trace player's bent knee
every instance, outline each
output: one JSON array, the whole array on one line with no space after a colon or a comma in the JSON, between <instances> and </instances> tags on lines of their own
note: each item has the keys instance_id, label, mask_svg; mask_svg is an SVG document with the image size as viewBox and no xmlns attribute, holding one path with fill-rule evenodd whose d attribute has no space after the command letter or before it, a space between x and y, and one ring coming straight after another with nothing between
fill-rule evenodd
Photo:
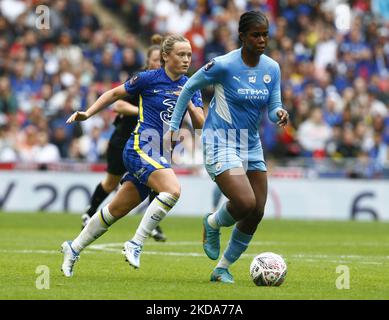
<instances>
[{"instance_id":1,"label":"player's bent knee","mask_svg":"<svg viewBox=\"0 0 389 320\"><path fill-rule=\"evenodd\" d=\"M264 208L259 208L257 207L247 218L248 223L253 226L258 226L261 221L264 215Z\"/></svg>"},{"instance_id":2,"label":"player's bent knee","mask_svg":"<svg viewBox=\"0 0 389 320\"><path fill-rule=\"evenodd\" d=\"M119 184L120 180L121 179L115 176L109 175L105 177L105 178L101 183L102 186L105 191L105 192L110 193L116 189Z\"/></svg>"},{"instance_id":3,"label":"player's bent knee","mask_svg":"<svg viewBox=\"0 0 389 320\"><path fill-rule=\"evenodd\" d=\"M102 187L105 189L103 190L107 192L105 193L110 193L114 191L116 189L117 185L113 186L114 185L109 185Z\"/></svg>"},{"instance_id":4,"label":"player's bent knee","mask_svg":"<svg viewBox=\"0 0 389 320\"><path fill-rule=\"evenodd\" d=\"M265 207L265 202L261 203L259 203L258 205L258 202L254 210L253 211L253 215L263 216Z\"/></svg>"},{"instance_id":5,"label":"player's bent knee","mask_svg":"<svg viewBox=\"0 0 389 320\"><path fill-rule=\"evenodd\" d=\"M110 193L112 192L117 188L118 184L119 183L113 182L112 182L104 180L102 183L103 188L105 192Z\"/></svg>"},{"instance_id":6,"label":"player's bent knee","mask_svg":"<svg viewBox=\"0 0 389 320\"><path fill-rule=\"evenodd\" d=\"M239 227L242 232L249 234L254 234L257 229L257 228L261 221L263 216L263 213L255 212L257 213L253 213L240 221L239 223Z\"/></svg>"},{"instance_id":7,"label":"player's bent knee","mask_svg":"<svg viewBox=\"0 0 389 320\"><path fill-rule=\"evenodd\" d=\"M255 210L255 211L252 216L252 224L255 225L259 225L259 224L261 221L264 215L264 211L262 210L258 210L259 209Z\"/></svg>"},{"instance_id":8,"label":"player's bent knee","mask_svg":"<svg viewBox=\"0 0 389 320\"><path fill-rule=\"evenodd\" d=\"M242 218L246 217L252 214L256 207L256 202L254 197L253 199L246 197L242 197L233 202L235 208L241 213Z\"/></svg>"},{"instance_id":9,"label":"player's bent knee","mask_svg":"<svg viewBox=\"0 0 389 320\"><path fill-rule=\"evenodd\" d=\"M163 191L165 193L169 194L174 198L177 200L178 200L181 194L181 190L180 186L175 186L177 187L170 187Z\"/></svg>"},{"instance_id":10,"label":"player's bent knee","mask_svg":"<svg viewBox=\"0 0 389 320\"><path fill-rule=\"evenodd\" d=\"M253 203L248 203L244 208L243 212L245 213L245 216L249 216L255 209L255 205L251 204Z\"/></svg>"}]
</instances>

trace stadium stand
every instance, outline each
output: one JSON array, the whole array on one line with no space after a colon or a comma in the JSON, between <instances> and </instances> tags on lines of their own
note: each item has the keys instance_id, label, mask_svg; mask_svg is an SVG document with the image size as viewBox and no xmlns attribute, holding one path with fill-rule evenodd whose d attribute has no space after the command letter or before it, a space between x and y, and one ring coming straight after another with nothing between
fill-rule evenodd
<instances>
[{"instance_id":1,"label":"stadium stand","mask_svg":"<svg viewBox=\"0 0 389 320\"><path fill-rule=\"evenodd\" d=\"M236 37L237 25L240 14L247 10L262 10L269 16L270 34L267 54L279 62L282 72L283 103L291 115L291 124L285 129L279 129L263 118L262 140L269 163L278 168L277 175L282 174L279 168L285 166L311 169L319 176L382 178L389 176L389 9L386 0L321 1L275 0L156 0L137 1L101 0L97 11L93 1L70 0L32 1L4 0L0 6L0 162L103 162L107 143L112 130L113 111L107 110L83 124L65 125L66 118L75 110L83 110L105 90L122 82L144 64L145 47L151 34L182 33L191 41L193 52L192 72L217 55L223 54L240 46ZM128 29L123 38L110 24L102 24L98 15L102 7L118 18ZM50 7L50 29L36 29L35 22L37 16L36 7L42 4ZM182 166L202 164L201 158L181 160ZM209 90L204 92L205 101L211 96Z\"/></svg>"}]
</instances>

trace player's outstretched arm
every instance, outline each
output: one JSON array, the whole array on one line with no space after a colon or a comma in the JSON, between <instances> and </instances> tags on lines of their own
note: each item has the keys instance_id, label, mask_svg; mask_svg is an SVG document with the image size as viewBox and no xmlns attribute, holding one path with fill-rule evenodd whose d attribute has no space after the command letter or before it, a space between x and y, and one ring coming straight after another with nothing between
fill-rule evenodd
<instances>
[{"instance_id":1,"label":"player's outstretched arm","mask_svg":"<svg viewBox=\"0 0 389 320\"><path fill-rule=\"evenodd\" d=\"M118 100L114 105L113 110L118 113L128 116L137 116L139 113L139 109L137 106L133 105L130 103L123 100Z\"/></svg>"},{"instance_id":2,"label":"player's outstretched arm","mask_svg":"<svg viewBox=\"0 0 389 320\"><path fill-rule=\"evenodd\" d=\"M204 112L202 107L200 108L196 107L193 102L189 100L187 107L189 114L191 118L192 124L195 129L202 129L205 119L205 117ZM175 94L180 97L181 89L180 91L176 91ZM199 93L200 98L201 100L201 93Z\"/></svg>"},{"instance_id":3,"label":"player's outstretched arm","mask_svg":"<svg viewBox=\"0 0 389 320\"><path fill-rule=\"evenodd\" d=\"M75 121L84 121L91 117L103 109L107 107L117 100L128 95L123 84L108 91L101 95L92 105L88 110L84 112L76 111L67 119L66 123L71 123Z\"/></svg>"},{"instance_id":4,"label":"player's outstretched arm","mask_svg":"<svg viewBox=\"0 0 389 320\"><path fill-rule=\"evenodd\" d=\"M205 119L204 112L203 108L197 107L190 101L188 105L188 111L191 118L194 129L202 129Z\"/></svg>"},{"instance_id":5,"label":"player's outstretched arm","mask_svg":"<svg viewBox=\"0 0 389 320\"><path fill-rule=\"evenodd\" d=\"M76 111L67 119L66 123L69 124L75 121L84 121L89 118L88 117L86 113L87 112Z\"/></svg>"},{"instance_id":6,"label":"player's outstretched arm","mask_svg":"<svg viewBox=\"0 0 389 320\"><path fill-rule=\"evenodd\" d=\"M196 91L201 89L212 83L212 81L204 76L202 69L199 69L186 83L181 91L172 115L170 122L170 131L177 131L184 115L187 109L189 102Z\"/></svg>"}]
</instances>

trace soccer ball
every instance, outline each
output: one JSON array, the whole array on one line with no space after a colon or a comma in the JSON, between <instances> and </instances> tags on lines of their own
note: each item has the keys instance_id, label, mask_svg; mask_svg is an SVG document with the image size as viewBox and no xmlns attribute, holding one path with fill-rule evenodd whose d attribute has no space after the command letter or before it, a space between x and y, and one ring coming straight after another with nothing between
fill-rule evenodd
<instances>
[{"instance_id":1,"label":"soccer ball","mask_svg":"<svg viewBox=\"0 0 389 320\"><path fill-rule=\"evenodd\" d=\"M265 252L256 256L253 260L250 266L250 274L253 281L257 286L280 286L283 282L286 276L287 272L287 266L284 260L280 255L270 252Z\"/></svg>"}]
</instances>

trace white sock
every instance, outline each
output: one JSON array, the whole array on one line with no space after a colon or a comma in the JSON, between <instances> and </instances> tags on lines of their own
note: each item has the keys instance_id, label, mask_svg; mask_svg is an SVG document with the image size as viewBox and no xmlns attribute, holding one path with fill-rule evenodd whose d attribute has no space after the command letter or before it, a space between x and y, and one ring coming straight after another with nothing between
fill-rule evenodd
<instances>
[{"instance_id":1,"label":"white sock","mask_svg":"<svg viewBox=\"0 0 389 320\"><path fill-rule=\"evenodd\" d=\"M84 248L97 239L107 231L109 226L113 224L117 219L111 215L108 209L108 204L105 207L94 214L91 218L88 223L78 236L77 238L73 240L71 246L75 252L81 252Z\"/></svg>"},{"instance_id":2,"label":"white sock","mask_svg":"<svg viewBox=\"0 0 389 320\"><path fill-rule=\"evenodd\" d=\"M219 229L220 227L217 222L216 217L216 212L208 216L207 220L210 226L215 229Z\"/></svg>"},{"instance_id":3,"label":"white sock","mask_svg":"<svg viewBox=\"0 0 389 320\"><path fill-rule=\"evenodd\" d=\"M221 268L228 269L231 264L232 263L228 261L224 256L224 254L219 261L216 267L217 268Z\"/></svg>"},{"instance_id":4,"label":"white sock","mask_svg":"<svg viewBox=\"0 0 389 320\"><path fill-rule=\"evenodd\" d=\"M178 199L170 194L165 192L160 192L150 204L147 209L136 231L135 235L132 239L132 241L140 245L143 245L145 241L160 222L175 205Z\"/></svg>"}]
</instances>

